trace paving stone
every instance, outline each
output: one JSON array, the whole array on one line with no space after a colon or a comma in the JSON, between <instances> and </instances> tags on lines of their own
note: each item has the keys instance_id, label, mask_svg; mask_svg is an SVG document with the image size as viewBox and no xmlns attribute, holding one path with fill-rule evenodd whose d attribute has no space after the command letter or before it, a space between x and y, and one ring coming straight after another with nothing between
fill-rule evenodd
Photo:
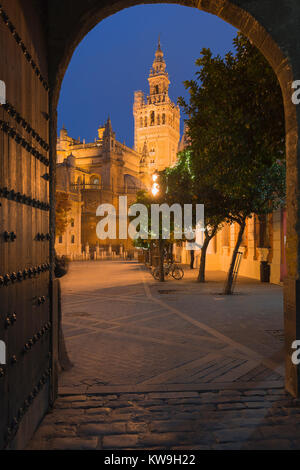
<instances>
[{"instance_id":1,"label":"paving stone","mask_svg":"<svg viewBox=\"0 0 300 470\"><path fill-rule=\"evenodd\" d=\"M144 446L163 446L160 448L163 448L182 444L187 442L190 436L186 432L185 434L173 432L166 433L153 433L140 436L140 444Z\"/></svg>"},{"instance_id":2,"label":"paving stone","mask_svg":"<svg viewBox=\"0 0 300 470\"><path fill-rule=\"evenodd\" d=\"M83 424L80 425L78 429L78 434L80 435L84 435L97 436L107 434L111 435L116 434L121 434L126 432L126 423L116 423L115 421L115 423Z\"/></svg>"},{"instance_id":3,"label":"paving stone","mask_svg":"<svg viewBox=\"0 0 300 470\"><path fill-rule=\"evenodd\" d=\"M245 397L240 397L240 395L236 396L230 395L225 395L223 396L218 396L210 399L202 400L201 399L201 404L206 405L210 404L229 403L235 403L239 402L241 403L247 400L252 401L252 397L249 398ZM256 401L257 400L260 398L256 397Z\"/></svg>"},{"instance_id":4,"label":"paving stone","mask_svg":"<svg viewBox=\"0 0 300 470\"><path fill-rule=\"evenodd\" d=\"M287 450L292 449L292 444L289 440L285 439L266 439L252 442L247 442L243 444L242 449L247 450Z\"/></svg>"},{"instance_id":5,"label":"paving stone","mask_svg":"<svg viewBox=\"0 0 300 470\"><path fill-rule=\"evenodd\" d=\"M60 396L60 398L56 401L67 402L80 402L85 401L88 399L86 395L70 395L68 396Z\"/></svg>"},{"instance_id":6,"label":"paving stone","mask_svg":"<svg viewBox=\"0 0 300 470\"><path fill-rule=\"evenodd\" d=\"M267 392L268 395L283 395L287 397L289 397L289 396L285 390L283 388L281 389L275 388L277 389L268 389Z\"/></svg>"},{"instance_id":7,"label":"paving stone","mask_svg":"<svg viewBox=\"0 0 300 470\"><path fill-rule=\"evenodd\" d=\"M58 438L52 439L50 443L48 448L52 450L93 450L97 449L98 443L98 439L96 438L83 439L75 437L73 438Z\"/></svg>"},{"instance_id":8,"label":"paving stone","mask_svg":"<svg viewBox=\"0 0 300 470\"><path fill-rule=\"evenodd\" d=\"M191 421L178 421L170 420L168 421L154 421L150 423L149 427L151 432L156 432L160 433L169 432L178 432L193 431L195 424Z\"/></svg>"},{"instance_id":9,"label":"paving stone","mask_svg":"<svg viewBox=\"0 0 300 470\"><path fill-rule=\"evenodd\" d=\"M182 411L189 413L201 412L202 410L207 412L208 411L215 411L217 406L216 404L211 403L209 404L199 404L198 406L194 404L192 405L185 405L187 404L178 405L178 408Z\"/></svg>"},{"instance_id":10,"label":"paving stone","mask_svg":"<svg viewBox=\"0 0 300 470\"><path fill-rule=\"evenodd\" d=\"M290 424L286 425L278 425L264 426L260 427L260 432L262 436L264 439L275 438L287 438L291 439L296 438L299 434L299 426L298 424L298 429L293 425Z\"/></svg>"},{"instance_id":11,"label":"paving stone","mask_svg":"<svg viewBox=\"0 0 300 470\"><path fill-rule=\"evenodd\" d=\"M128 401L124 401L120 400L120 402L117 400L110 400L105 402L105 406L106 406L113 409L116 408L120 409L123 408L128 408L130 404Z\"/></svg>"},{"instance_id":12,"label":"paving stone","mask_svg":"<svg viewBox=\"0 0 300 470\"><path fill-rule=\"evenodd\" d=\"M185 391L187 392L181 391L183 392L153 392L149 394L149 398L151 399L156 398L163 399L176 398L195 397L199 397L199 393L198 392L190 391Z\"/></svg>"},{"instance_id":13,"label":"paving stone","mask_svg":"<svg viewBox=\"0 0 300 470\"><path fill-rule=\"evenodd\" d=\"M226 389L218 392L218 395L221 396L227 396L227 395L236 397L240 397L242 396L242 392L235 390Z\"/></svg>"},{"instance_id":14,"label":"paving stone","mask_svg":"<svg viewBox=\"0 0 300 470\"><path fill-rule=\"evenodd\" d=\"M181 446L171 447L171 450L210 450L211 447L208 445L198 445L194 444L193 446Z\"/></svg>"},{"instance_id":15,"label":"paving stone","mask_svg":"<svg viewBox=\"0 0 300 470\"><path fill-rule=\"evenodd\" d=\"M176 398L171 398L167 400L167 403L171 405L176 405L193 404L198 405L203 403L203 402L199 396L198 397L188 398L184 398L180 399Z\"/></svg>"},{"instance_id":16,"label":"paving stone","mask_svg":"<svg viewBox=\"0 0 300 470\"><path fill-rule=\"evenodd\" d=\"M230 429L225 429L214 432L217 442L223 443L224 442L241 442L247 440L259 439L261 437L259 432L257 429L249 428L232 428Z\"/></svg>"},{"instance_id":17,"label":"paving stone","mask_svg":"<svg viewBox=\"0 0 300 470\"><path fill-rule=\"evenodd\" d=\"M205 401L206 400L212 399L218 397L218 393L214 392L202 392L200 393L199 394L200 398Z\"/></svg>"},{"instance_id":18,"label":"paving stone","mask_svg":"<svg viewBox=\"0 0 300 470\"><path fill-rule=\"evenodd\" d=\"M231 415L232 418L244 418L244 419L261 417L262 420L266 417L271 416L271 413L269 413L273 410L270 408L245 408L245 409L238 411L233 411Z\"/></svg>"},{"instance_id":19,"label":"paving stone","mask_svg":"<svg viewBox=\"0 0 300 470\"><path fill-rule=\"evenodd\" d=\"M97 395L87 395L86 398L89 401L101 402L103 404L107 401L108 401L105 397Z\"/></svg>"},{"instance_id":20,"label":"paving stone","mask_svg":"<svg viewBox=\"0 0 300 470\"><path fill-rule=\"evenodd\" d=\"M245 390L244 392L243 390L243 395L248 396L263 396L267 395L267 391L265 390Z\"/></svg>"},{"instance_id":21,"label":"paving stone","mask_svg":"<svg viewBox=\"0 0 300 470\"><path fill-rule=\"evenodd\" d=\"M274 405L272 403L264 401L245 401L244 404L248 408L261 408L265 409L270 408Z\"/></svg>"},{"instance_id":22,"label":"paving stone","mask_svg":"<svg viewBox=\"0 0 300 470\"><path fill-rule=\"evenodd\" d=\"M300 439L295 439L297 440L293 440L292 443L292 449L299 450L300 450Z\"/></svg>"},{"instance_id":23,"label":"paving stone","mask_svg":"<svg viewBox=\"0 0 300 470\"><path fill-rule=\"evenodd\" d=\"M265 396L266 401L273 402L275 402L279 404L284 404L288 406L288 404L286 398L281 395L269 395L269 394Z\"/></svg>"},{"instance_id":24,"label":"paving stone","mask_svg":"<svg viewBox=\"0 0 300 470\"><path fill-rule=\"evenodd\" d=\"M214 444L211 446L211 450L240 450L242 447L243 443L239 442L228 442L226 443L218 443Z\"/></svg>"},{"instance_id":25,"label":"paving stone","mask_svg":"<svg viewBox=\"0 0 300 470\"><path fill-rule=\"evenodd\" d=\"M159 399L154 400L150 400L146 398L145 399L144 403L143 401L143 406L147 408L147 407L156 406L164 406L164 400L157 400Z\"/></svg>"},{"instance_id":26,"label":"paving stone","mask_svg":"<svg viewBox=\"0 0 300 470\"><path fill-rule=\"evenodd\" d=\"M141 393L135 393L137 394L131 393L123 393L122 396L124 400L133 401L144 401L145 397L145 394Z\"/></svg>"},{"instance_id":27,"label":"paving stone","mask_svg":"<svg viewBox=\"0 0 300 470\"><path fill-rule=\"evenodd\" d=\"M121 435L108 435L103 437L102 446L103 449L121 449L134 448L138 445L139 437L136 433L136 435L130 434L125 434Z\"/></svg>"},{"instance_id":28,"label":"paving stone","mask_svg":"<svg viewBox=\"0 0 300 470\"><path fill-rule=\"evenodd\" d=\"M128 414L118 413L117 409L114 414L113 412L109 417L109 421L112 422L127 422L133 420L137 420L139 419L132 414L133 413ZM144 420L144 416L142 416L141 419Z\"/></svg>"},{"instance_id":29,"label":"paving stone","mask_svg":"<svg viewBox=\"0 0 300 470\"><path fill-rule=\"evenodd\" d=\"M172 419L172 414L171 416L169 411L169 413L165 411L163 412L153 412L153 413L136 416L135 419L137 421L141 421L146 420L149 422L150 420L150 422L154 420L165 420Z\"/></svg>"},{"instance_id":30,"label":"paving stone","mask_svg":"<svg viewBox=\"0 0 300 470\"><path fill-rule=\"evenodd\" d=\"M97 414L100 416L107 416L111 413L111 409L109 408L101 407L97 407L95 408L91 408L85 409L85 415L88 415Z\"/></svg>"},{"instance_id":31,"label":"paving stone","mask_svg":"<svg viewBox=\"0 0 300 470\"><path fill-rule=\"evenodd\" d=\"M130 434L131 433L135 434L138 433L146 433L148 430L149 425L147 423L141 422L142 423L136 422L127 422L126 425L126 433Z\"/></svg>"},{"instance_id":32,"label":"paving stone","mask_svg":"<svg viewBox=\"0 0 300 470\"><path fill-rule=\"evenodd\" d=\"M250 402L257 403L266 403L270 404L271 400L265 396L244 396L246 397L242 397L237 401L240 401L242 403Z\"/></svg>"},{"instance_id":33,"label":"paving stone","mask_svg":"<svg viewBox=\"0 0 300 470\"><path fill-rule=\"evenodd\" d=\"M47 415L46 416L44 420L45 423L68 424L77 424L81 422L85 421L85 417L84 410L65 410L55 409L55 412L51 413Z\"/></svg>"},{"instance_id":34,"label":"paving stone","mask_svg":"<svg viewBox=\"0 0 300 470\"><path fill-rule=\"evenodd\" d=\"M104 395L104 399L109 401L112 400L116 400L120 397L116 394L107 394L109 395Z\"/></svg>"},{"instance_id":35,"label":"paving stone","mask_svg":"<svg viewBox=\"0 0 300 470\"><path fill-rule=\"evenodd\" d=\"M226 403L218 404L217 407L218 409L223 410L234 410L243 409L245 408L245 404L238 402L234 402L232 403Z\"/></svg>"},{"instance_id":36,"label":"paving stone","mask_svg":"<svg viewBox=\"0 0 300 470\"><path fill-rule=\"evenodd\" d=\"M40 439L46 438L61 437L71 437L76 435L77 429L76 425L73 426L69 425L55 425L51 424L53 425L44 425L39 428L37 432L36 437Z\"/></svg>"}]
</instances>

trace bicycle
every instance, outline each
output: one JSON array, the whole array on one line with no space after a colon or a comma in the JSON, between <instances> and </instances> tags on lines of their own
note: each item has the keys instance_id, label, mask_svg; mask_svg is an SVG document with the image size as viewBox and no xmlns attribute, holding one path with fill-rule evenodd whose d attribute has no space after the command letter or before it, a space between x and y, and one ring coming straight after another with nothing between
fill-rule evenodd
<instances>
[{"instance_id":1,"label":"bicycle","mask_svg":"<svg viewBox=\"0 0 300 470\"><path fill-rule=\"evenodd\" d=\"M169 263L164 265L164 275L166 278L169 274L170 275L176 280L180 280L182 279L184 275L184 271L181 267L174 263ZM159 280L160 278L160 269L161 268L157 267L153 269L151 273L155 280Z\"/></svg>"}]
</instances>

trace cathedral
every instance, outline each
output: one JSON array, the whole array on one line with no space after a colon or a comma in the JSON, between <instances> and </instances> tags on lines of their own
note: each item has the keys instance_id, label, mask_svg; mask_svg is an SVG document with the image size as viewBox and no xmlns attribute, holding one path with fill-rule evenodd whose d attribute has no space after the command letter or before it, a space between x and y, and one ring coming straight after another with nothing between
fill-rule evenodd
<instances>
[{"instance_id":1,"label":"cathedral","mask_svg":"<svg viewBox=\"0 0 300 470\"><path fill-rule=\"evenodd\" d=\"M100 203L112 203L117 209L119 196L127 196L129 205L136 201L136 193L142 189L150 189L153 173L175 164L180 140L180 108L172 102L169 96L169 88L170 82L160 42L159 41L148 79L149 85L149 93L146 97L142 91L135 91L134 96L133 112L134 120L134 150L117 140L110 118L98 128L97 138L91 143L72 138L64 127L61 129L57 142L57 191L68 193L71 208L68 226L64 234L56 236L56 252L60 255L66 255L73 259L82 259L82 253L88 258L95 252L99 253L99 249L112 250L117 253L124 249L130 250L132 240L97 240L96 226L99 219L96 215L96 210Z\"/></svg>"}]
</instances>

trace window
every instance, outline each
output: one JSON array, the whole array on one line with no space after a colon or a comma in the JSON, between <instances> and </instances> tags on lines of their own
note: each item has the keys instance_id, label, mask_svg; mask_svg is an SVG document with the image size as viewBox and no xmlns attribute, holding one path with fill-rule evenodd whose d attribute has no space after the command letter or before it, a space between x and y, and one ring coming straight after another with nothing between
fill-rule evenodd
<instances>
[{"instance_id":1,"label":"window","mask_svg":"<svg viewBox=\"0 0 300 470\"><path fill-rule=\"evenodd\" d=\"M158 115L157 118L157 125L160 125L160 115Z\"/></svg>"},{"instance_id":2,"label":"window","mask_svg":"<svg viewBox=\"0 0 300 470\"><path fill-rule=\"evenodd\" d=\"M59 237L58 241L59 243L60 245L62 242L62 238L64 237L60 236Z\"/></svg>"},{"instance_id":3,"label":"window","mask_svg":"<svg viewBox=\"0 0 300 470\"><path fill-rule=\"evenodd\" d=\"M73 234L71 237L71 243L74 244L75 242L75 237Z\"/></svg>"},{"instance_id":4,"label":"window","mask_svg":"<svg viewBox=\"0 0 300 470\"><path fill-rule=\"evenodd\" d=\"M155 93L158 94L159 94L159 87L157 84L155 87Z\"/></svg>"},{"instance_id":5,"label":"window","mask_svg":"<svg viewBox=\"0 0 300 470\"><path fill-rule=\"evenodd\" d=\"M155 115L154 111L151 111L150 116L150 125L154 125L155 123Z\"/></svg>"},{"instance_id":6,"label":"window","mask_svg":"<svg viewBox=\"0 0 300 470\"><path fill-rule=\"evenodd\" d=\"M143 119L141 116L140 121L140 127L143 127Z\"/></svg>"},{"instance_id":7,"label":"window","mask_svg":"<svg viewBox=\"0 0 300 470\"><path fill-rule=\"evenodd\" d=\"M162 116L162 124L165 124L166 118L165 113L163 113Z\"/></svg>"},{"instance_id":8,"label":"window","mask_svg":"<svg viewBox=\"0 0 300 470\"><path fill-rule=\"evenodd\" d=\"M74 218L72 218L71 221L71 227L74 227Z\"/></svg>"},{"instance_id":9,"label":"window","mask_svg":"<svg viewBox=\"0 0 300 470\"><path fill-rule=\"evenodd\" d=\"M147 127L147 116L145 116L144 121L144 126Z\"/></svg>"}]
</instances>

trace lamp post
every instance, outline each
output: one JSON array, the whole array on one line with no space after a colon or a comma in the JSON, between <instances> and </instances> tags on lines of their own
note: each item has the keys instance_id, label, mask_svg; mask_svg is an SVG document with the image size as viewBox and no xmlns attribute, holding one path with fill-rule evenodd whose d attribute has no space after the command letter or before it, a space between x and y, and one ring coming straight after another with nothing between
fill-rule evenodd
<instances>
[{"instance_id":1,"label":"lamp post","mask_svg":"<svg viewBox=\"0 0 300 470\"><path fill-rule=\"evenodd\" d=\"M159 262L160 276L159 280L160 282L164 282L164 250L165 242L162 238L162 235L159 230L159 241L158 239L159 247ZM152 176L152 183L151 192L154 197L154 198L158 195L160 191L160 187L158 182L157 181L159 176L157 172L154 172Z\"/></svg>"}]
</instances>

